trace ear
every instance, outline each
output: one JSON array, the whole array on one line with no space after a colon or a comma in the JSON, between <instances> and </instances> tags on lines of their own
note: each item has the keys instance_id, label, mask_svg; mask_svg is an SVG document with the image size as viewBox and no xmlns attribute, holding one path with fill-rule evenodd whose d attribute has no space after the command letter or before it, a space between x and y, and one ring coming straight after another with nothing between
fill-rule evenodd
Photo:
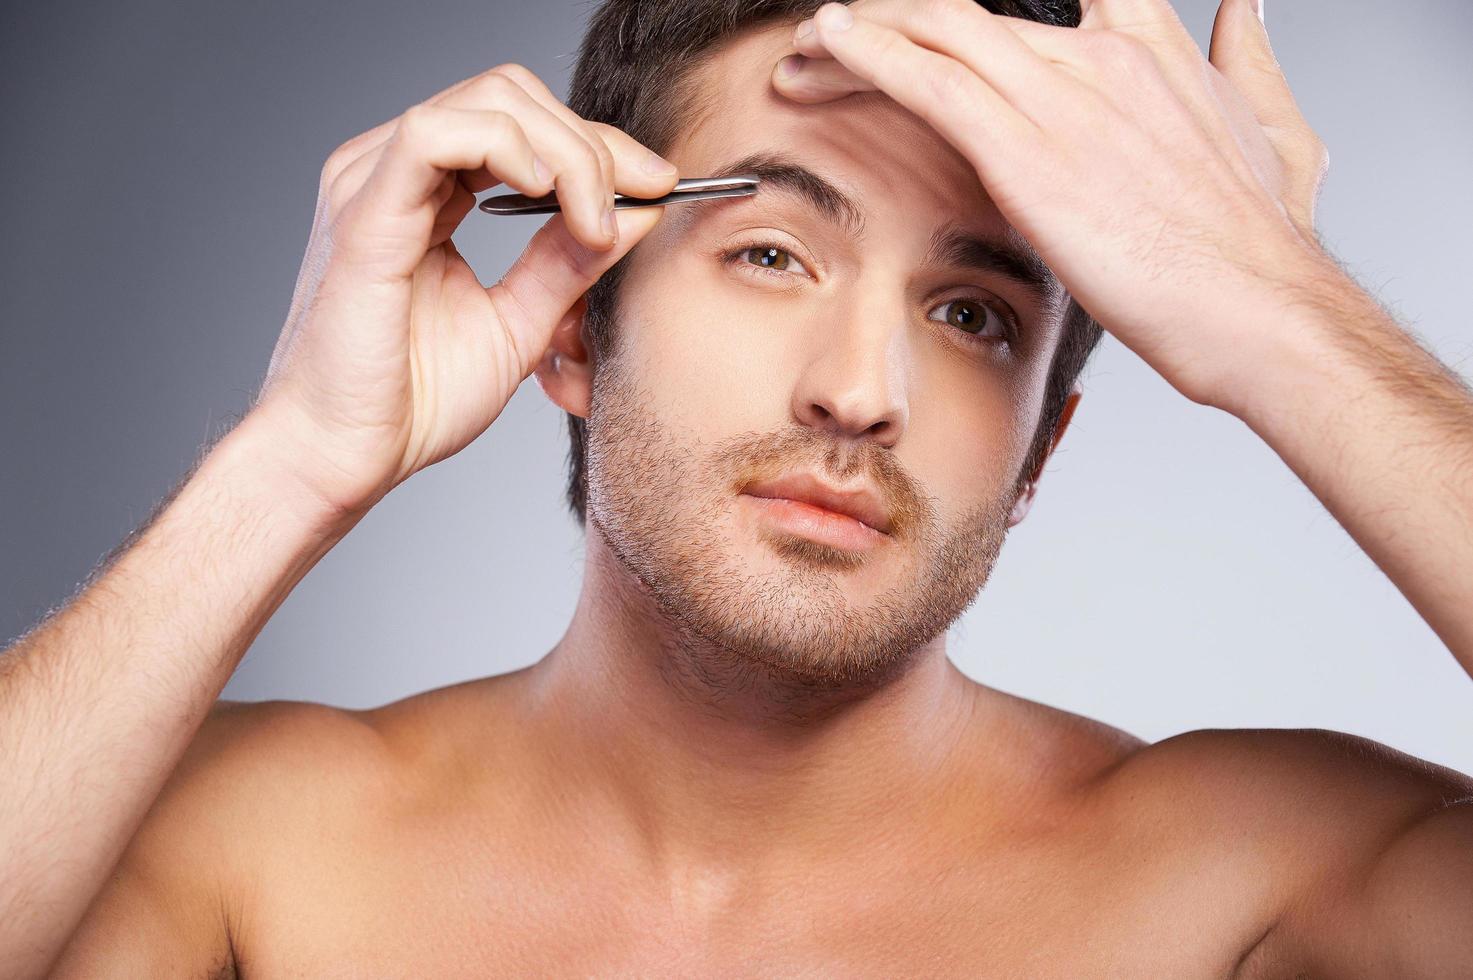
<instances>
[{"instance_id":1,"label":"ear","mask_svg":"<svg viewBox=\"0 0 1473 980\"><path fill-rule=\"evenodd\" d=\"M1077 406L1082 397L1082 388L1077 380L1067 397L1054 431L1048 450L1032 474L1024 490L1014 503L1008 522L1009 528L1021 522L1029 511L1037 489L1037 485L1042 472L1068 427Z\"/></svg>"},{"instance_id":2,"label":"ear","mask_svg":"<svg viewBox=\"0 0 1473 980\"><path fill-rule=\"evenodd\" d=\"M589 349L584 340L583 328L587 305L586 294L580 296L555 326L543 358L534 370L537 383L549 400L567 412L586 419L590 409L593 371Z\"/></svg>"}]
</instances>

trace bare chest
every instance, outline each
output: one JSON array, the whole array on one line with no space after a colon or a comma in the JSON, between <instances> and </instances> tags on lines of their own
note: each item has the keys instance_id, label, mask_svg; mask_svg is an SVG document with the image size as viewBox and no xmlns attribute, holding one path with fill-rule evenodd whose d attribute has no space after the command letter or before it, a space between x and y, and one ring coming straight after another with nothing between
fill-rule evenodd
<instances>
[{"instance_id":1,"label":"bare chest","mask_svg":"<svg viewBox=\"0 0 1473 980\"><path fill-rule=\"evenodd\" d=\"M1243 897L1199 869L1123 853L1101 853L1087 859L1069 849L1025 848L1012 855L916 861L875 858L858 842L850 864L763 881L762 887L737 887L695 876L678 890L637 877L618 857L544 853L542 849L499 849L494 858L408 846L330 868L304 869L250 917L241 950L240 977L413 977L477 975L887 977L907 976L1028 977L1133 976L1230 977L1262 931L1261 915Z\"/></svg>"}]
</instances>

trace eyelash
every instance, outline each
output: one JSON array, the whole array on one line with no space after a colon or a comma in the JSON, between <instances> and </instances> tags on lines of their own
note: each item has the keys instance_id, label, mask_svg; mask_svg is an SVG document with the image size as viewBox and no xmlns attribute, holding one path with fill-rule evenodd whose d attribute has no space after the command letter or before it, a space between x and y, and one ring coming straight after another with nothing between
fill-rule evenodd
<instances>
[{"instance_id":1,"label":"eyelash","mask_svg":"<svg viewBox=\"0 0 1473 980\"><path fill-rule=\"evenodd\" d=\"M989 337L956 328L955 332L963 335L962 342L971 346L980 347L1000 339L1010 346L1014 346L1018 333L1018 326L1009 310L994 303L985 302L980 297L960 296L945 301L942 306L965 301L986 308L999 317L1004 327L1004 335L1000 337ZM738 264L756 274L783 277L789 275L788 271L761 267L741 259L752 250L773 250L787 254L795 261L799 261L792 251L772 242L756 241L734 247L722 254L725 264Z\"/></svg>"}]
</instances>

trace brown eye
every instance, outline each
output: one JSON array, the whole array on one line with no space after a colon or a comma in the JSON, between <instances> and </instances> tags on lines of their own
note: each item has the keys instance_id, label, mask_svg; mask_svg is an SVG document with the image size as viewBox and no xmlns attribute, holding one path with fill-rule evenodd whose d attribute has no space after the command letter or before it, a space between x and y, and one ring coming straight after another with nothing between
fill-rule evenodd
<instances>
[{"instance_id":1,"label":"brown eye","mask_svg":"<svg viewBox=\"0 0 1473 980\"><path fill-rule=\"evenodd\" d=\"M977 329L985 318L985 312L976 305L964 300L947 304L951 312L947 318L947 322L962 329L972 332Z\"/></svg>"},{"instance_id":2,"label":"brown eye","mask_svg":"<svg viewBox=\"0 0 1473 980\"><path fill-rule=\"evenodd\" d=\"M744 250L743 255L757 265L771 269L786 270L789 260L789 254L785 250L774 247L756 246Z\"/></svg>"},{"instance_id":3,"label":"brown eye","mask_svg":"<svg viewBox=\"0 0 1473 980\"><path fill-rule=\"evenodd\" d=\"M995 321L992 339L1008 339L1009 328L1005 318L998 312L986 304L971 299L961 298L941 304L935 309L948 311L944 317L944 322L968 334L979 342L988 339L987 329L989 317Z\"/></svg>"}]
</instances>

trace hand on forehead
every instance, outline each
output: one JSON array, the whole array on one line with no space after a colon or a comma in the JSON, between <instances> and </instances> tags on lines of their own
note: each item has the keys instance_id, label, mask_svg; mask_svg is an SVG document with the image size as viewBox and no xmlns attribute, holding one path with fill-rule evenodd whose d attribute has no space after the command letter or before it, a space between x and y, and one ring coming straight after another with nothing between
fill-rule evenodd
<instances>
[{"instance_id":1,"label":"hand on forehead","mask_svg":"<svg viewBox=\"0 0 1473 980\"><path fill-rule=\"evenodd\" d=\"M716 93L669 154L686 174L724 175L732 163L753 154L772 153L801 164L835 184L869 210L896 206L916 214L934 209L972 214L993 211L972 164L928 123L882 92L856 92L852 97L809 106L787 97L771 85L772 62L793 50L791 23L751 32L725 48L705 66L700 83Z\"/></svg>"}]
</instances>

